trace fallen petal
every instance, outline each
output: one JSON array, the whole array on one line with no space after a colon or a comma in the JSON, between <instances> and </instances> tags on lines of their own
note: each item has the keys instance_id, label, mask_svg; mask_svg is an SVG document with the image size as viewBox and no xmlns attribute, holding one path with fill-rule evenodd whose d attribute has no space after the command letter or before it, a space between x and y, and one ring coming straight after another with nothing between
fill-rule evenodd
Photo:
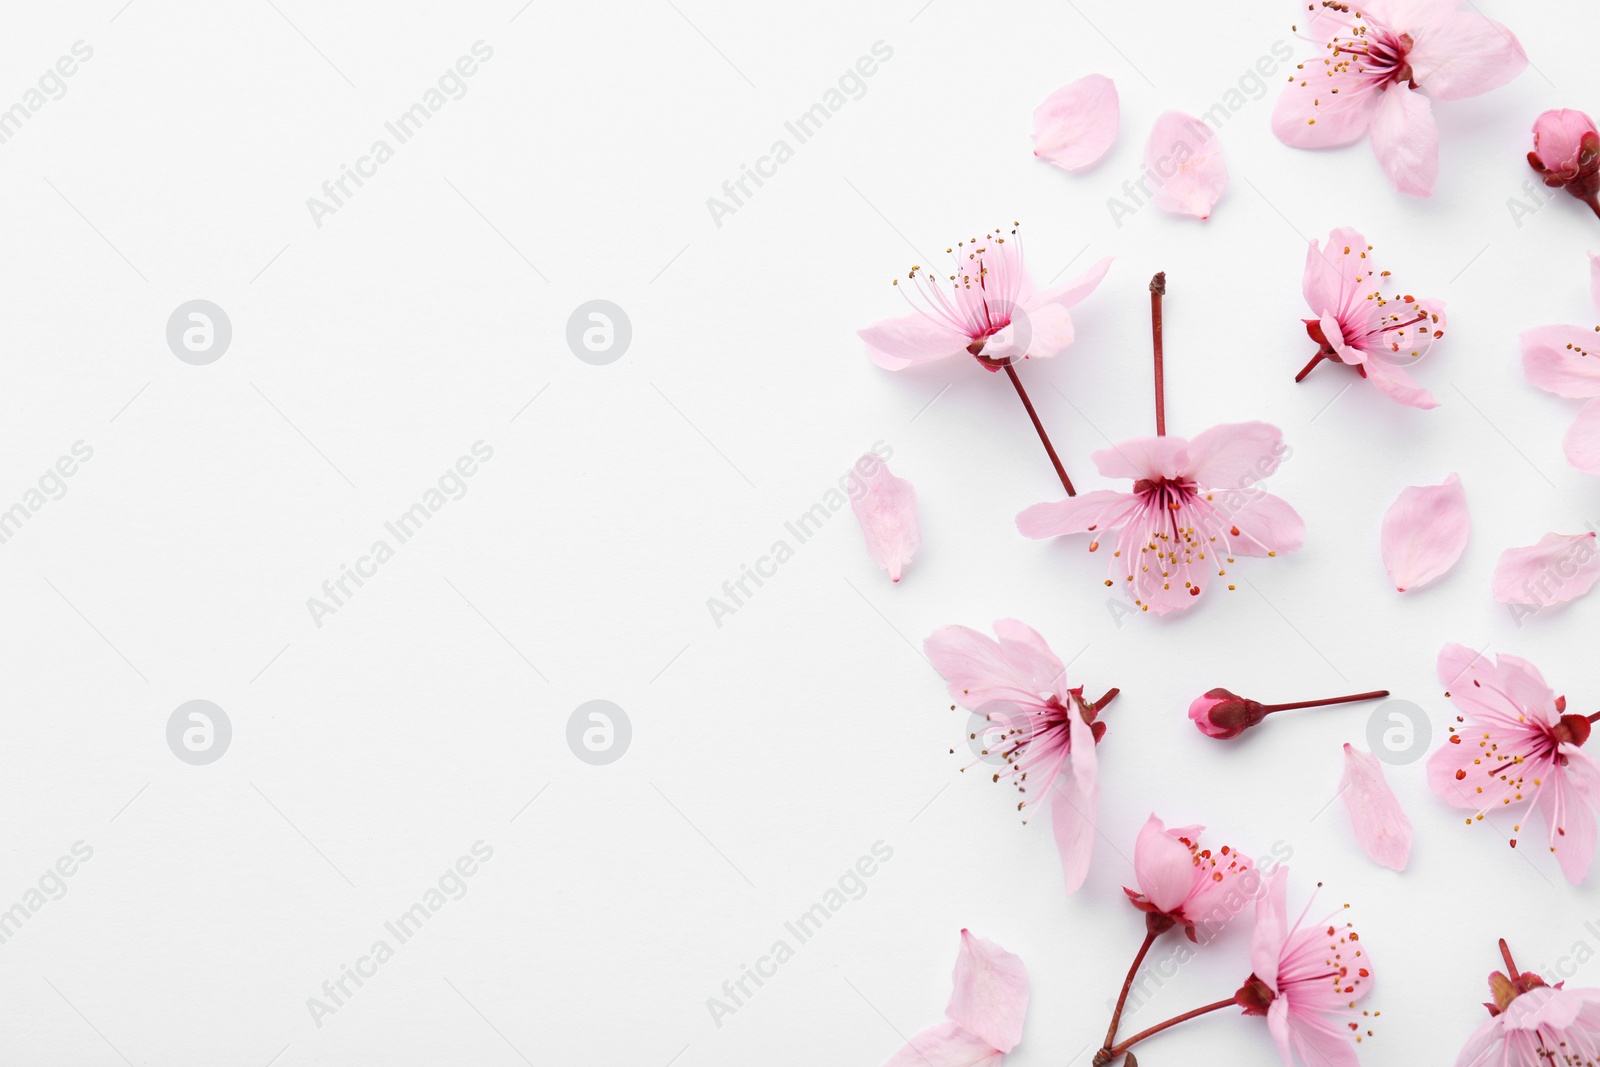
<instances>
[{"instance_id":1,"label":"fallen petal","mask_svg":"<svg viewBox=\"0 0 1600 1067\"><path fill-rule=\"evenodd\" d=\"M1494 598L1503 604L1522 604L1540 607L1568 602L1588 592L1600 578L1600 553L1596 549L1596 535L1592 533L1565 535L1551 532L1544 535L1535 545L1509 548L1502 553L1493 572L1492 587Z\"/></svg>"},{"instance_id":2,"label":"fallen petal","mask_svg":"<svg viewBox=\"0 0 1600 1067\"><path fill-rule=\"evenodd\" d=\"M1381 763L1372 754L1356 750L1348 743L1343 746L1346 757L1340 792L1349 811L1358 842L1370 858L1380 865L1398 871L1405 870L1413 840L1413 827L1384 776Z\"/></svg>"},{"instance_id":3,"label":"fallen petal","mask_svg":"<svg viewBox=\"0 0 1600 1067\"><path fill-rule=\"evenodd\" d=\"M1401 592L1425 586L1448 572L1462 556L1469 537L1470 523L1464 490L1458 476L1452 473L1442 484L1434 486L1412 486L1404 489L1384 517L1381 536L1382 559L1390 578Z\"/></svg>"},{"instance_id":4,"label":"fallen petal","mask_svg":"<svg viewBox=\"0 0 1600 1067\"><path fill-rule=\"evenodd\" d=\"M921 545L915 493L911 483L892 474L885 463L873 453L866 453L856 463L854 469L860 480L861 490L852 496L852 508L862 529L869 555L896 582L900 581L905 565L910 563Z\"/></svg>"},{"instance_id":5,"label":"fallen petal","mask_svg":"<svg viewBox=\"0 0 1600 1067\"><path fill-rule=\"evenodd\" d=\"M995 1049L1009 1053L1020 1040L1029 1000L1029 982L1021 959L993 942L973 935L963 928L961 946L953 975L953 991L945 1012L948 1018Z\"/></svg>"},{"instance_id":6,"label":"fallen petal","mask_svg":"<svg viewBox=\"0 0 1600 1067\"><path fill-rule=\"evenodd\" d=\"M1146 144L1145 165L1158 187L1152 198L1166 212L1206 219L1228 184L1229 176L1218 138L1199 120L1176 110L1163 113L1157 120Z\"/></svg>"},{"instance_id":7,"label":"fallen petal","mask_svg":"<svg viewBox=\"0 0 1600 1067\"><path fill-rule=\"evenodd\" d=\"M1003 1061L1003 1053L988 1046L983 1040L963 1029L959 1024L948 1020L915 1034L883 1067L998 1067Z\"/></svg>"},{"instance_id":8,"label":"fallen petal","mask_svg":"<svg viewBox=\"0 0 1600 1067\"><path fill-rule=\"evenodd\" d=\"M1034 110L1034 154L1069 172L1084 170L1100 160L1116 138L1120 116L1119 98L1113 82L1103 75L1090 74L1054 92Z\"/></svg>"}]
</instances>

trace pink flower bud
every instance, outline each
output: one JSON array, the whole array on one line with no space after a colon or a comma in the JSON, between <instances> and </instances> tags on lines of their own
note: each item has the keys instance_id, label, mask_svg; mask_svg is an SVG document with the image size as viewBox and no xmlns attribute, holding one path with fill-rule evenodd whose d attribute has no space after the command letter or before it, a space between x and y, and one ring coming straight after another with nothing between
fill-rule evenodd
<instances>
[{"instance_id":1,"label":"pink flower bud","mask_svg":"<svg viewBox=\"0 0 1600 1067\"><path fill-rule=\"evenodd\" d=\"M1258 702L1241 697L1223 688L1214 688L1193 701L1189 709L1189 717L1204 734L1215 739L1231 739L1263 721L1267 714L1266 707Z\"/></svg>"},{"instance_id":2,"label":"pink flower bud","mask_svg":"<svg viewBox=\"0 0 1600 1067\"><path fill-rule=\"evenodd\" d=\"M1529 163L1548 186L1566 189L1573 196L1586 200L1595 196L1600 189L1600 132L1591 118L1583 112L1569 109L1544 111L1536 120L1533 127L1534 150L1528 154Z\"/></svg>"}]
</instances>

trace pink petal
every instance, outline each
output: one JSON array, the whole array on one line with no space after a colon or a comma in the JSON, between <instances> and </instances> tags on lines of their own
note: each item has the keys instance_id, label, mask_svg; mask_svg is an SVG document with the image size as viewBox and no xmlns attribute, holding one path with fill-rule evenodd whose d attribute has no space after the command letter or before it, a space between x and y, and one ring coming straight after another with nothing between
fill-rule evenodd
<instances>
[{"instance_id":1,"label":"pink petal","mask_svg":"<svg viewBox=\"0 0 1600 1067\"><path fill-rule=\"evenodd\" d=\"M1039 539L1068 534L1113 529L1120 525L1137 502L1135 495L1109 490L1098 490L1076 497L1033 505L1017 516L1016 525L1024 537Z\"/></svg>"},{"instance_id":2,"label":"pink petal","mask_svg":"<svg viewBox=\"0 0 1600 1067\"><path fill-rule=\"evenodd\" d=\"M1000 643L984 634L964 626L944 626L925 639L924 650L931 664L947 682L947 690L952 699L969 711L980 712L986 705L999 701L1036 700L1040 693L1025 672L1013 665Z\"/></svg>"},{"instance_id":3,"label":"pink petal","mask_svg":"<svg viewBox=\"0 0 1600 1067\"><path fill-rule=\"evenodd\" d=\"M1050 304L1057 304L1070 309L1094 292L1108 271L1113 261L1113 257L1104 257L1076 278L1057 286L1026 295L1020 302L1023 307L1031 312Z\"/></svg>"},{"instance_id":4,"label":"pink petal","mask_svg":"<svg viewBox=\"0 0 1600 1067\"><path fill-rule=\"evenodd\" d=\"M1070 895L1083 885L1091 862L1095 837L1095 820L1099 792L1094 739L1090 728L1078 714L1068 717L1072 743L1070 771L1050 787L1052 829L1062 866L1066 890Z\"/></svg>"},{"instance_id":5,"label":"pink petal","mask_svg":"<svg viewBox=\"0 0 1600 1067\"><path fill-rule=\"evenodd\" d=\"M1564 437L1563 444L1565 454L1570 464L1575 468L1586 473L1600 474L1600 398L1589 400L1580 408L1576 419Z\"/></svg>"},{"instance_id":6,"label":"pink petal","mask_svg":"<svg viewBox=\"0 0 1600 1067\"><path fill-rule=\"evenodd\" d=\"M1389 362L1385 356L1373 354L1363 361L1368 381L1386 396L1400 404L1424 410L1429 410L1438 407L1438 403L1427 390L1416 384L1405 368Z\"/></svg>"},{"instance_id":7,"label":"pink petal","mask_svg":"<svg viewBox=\"0 0 1600 1067\"><path fill-rule=\"evenodd\" d=\"M869 452L858 459L854 469L861 476L862 490L851 498L852 507L861 527L870 557L896 582L900 581L904 566L912 561L921 544L915 492L911 483L892 474L886 463Z\"/></svg>"},{"instance_id":8,"label":"pink petal","mask_svg":"<svg viewBox=\"0 0 1600 1067\"><path fill-rule=\"evenodd\" d=\"M1034 110L1034 154L1069 172L1086 169L1101 159L1116 138L1120 115L1118 95L1112 80L1099 74L1090 74L1054 92Z\"/></svg>"},{"instance_id":9,"label":"pink petal","mask_svg":"<svg viewBox=\"0 0 1600 1067\"><path fill-rule=\"evenodd\" d=\"M1442 484L1435 486L1412 486L1404 489L1384 517L1381 537L1382 557L1390 578L1401 592L1425 586L1448 572L1460 558L1466 546L1470 530L1470 522L1464 490L1458 476L1453 473Z\"/></svg>"},{"instance_id":10,"label":"pink petal","mask_svg":"<svg viewBox=\"0 0 1600 1067\"><path fill-rule=\"evenodd\" d=\"M1159 436L1132 439L1115 444L1112 448L1093 452L1090 457L1103 477L1112 479L1175 478L1186 464L1188 443L1184 438L1173 436Z\"/></svg>"},{"instance_id":11,"label":"pink petal","mask_svg":"<svg viewBox=\"0 0 1600 1067\"><path fill-rule=\"evenodd\" d=\"M1395 86L1383 91L1370 130L1373 150L1382 168L1399 191L1413 196L1431 196L1437 175L1438 165L1438 134L1428 98L1417 92Z\"/></svg>"},{"instance_id":12,"label":"pink petal","mask_svg":"<svg viewBox=\"0 0 1600 1067\"><path fill-rule=\"evenodd\" d=\"M1189 471L1200 487L1207 489L1232 489L1248 487L1274 473L1287 449L1283 442L1281 429L1258 421L1214 426L1195 436L1188 445Z\"/></svg>"},{"instance_id":13,"label":"pink petal","mask_svg":"<svg viewBox=\"0 0 1600 1067\"><path fill-rule=\"evenodd\" d=\"M1344 747L1346 761L1340 788L1360 845L1370 858L1379 865L1402 872L1407 864L1413 839L1412 825L1385 779L1381 764L1373 754L1358 751L1347 743Z\"/></svg>"},{"instance_id":14,"label":"pink petal","mask_svg":"<svg viewBox=\"0 0 1600 1067\"><path fill-rule=\"evenodd\" d=\"M1250 946L1250 962L1253 972L1276 992L1281 955L1288 933L1288 919L1286 907L1286 895L1288 867L1279 865L1272 874L1265 888L1256 898L1255 922Z\"/></svg>"},{"instance_id":15,"label":"pink petal","mask_svg":"<svg viewBox=\"0 0 1600 1067\"><path fill-rule=\"evenodd\" d=\"M1508 548L1500 556L1492 576L1492 591L1496 600L1505 604L1522 604L1540 607L1568 602L1588 592L1600 578L1600 553L1596 549L1596 534L1592 533L1569 535L1547 533L1533 546Z\"/></svg>"},{"instance_id":16,"label":"pink petal","mask_svg":"<svg viewBox=\"0 0 1600 1067\"><path fill-rule=\"evenodd\" d=\"M954 1022L948 1020L915 1034L883 1067L1001 1067L1004 1055Z\"/></svg>"},{"instance_id":17,"label":"pink petal","mask_svg":"<svg viewBox=\"0 0 1600 1067\"><path fill-rule=\"evenodd\" d=\"M1230 539L1230 550L1235 556L1260 557L1299 550L1304 544L1306 530L1303 518L1286 502L1270 493L1251 494L1243 506L1228 514L1234 526L1241 532Z\"/></svg>"},{"instance_id":18,"label":"pink petal","mask_svg":"<svg viewBox=\"0 0 1600 1067\"><path fill-rule=\"evenodd\" d=\"M1047 693L1059 693L1064 687L1064 667L1037 631L1015 619L1001 619L992 624L1000 647L1007 662L1034 694Z\"/></svg>"},{"instance_id":19,"label":"pink petal","mask_svg":"<svg viewBox=\"0 0 1600 1067\"><path fill-rule=\"evenodd\" d=\"M1303 76L1291 78L1280 95L1271 117L1272 132L1285 144L1300 148L1327 148L1351 144L1361 139L1367 132L1378 103L1377 94L1360 90L1361 78L1346 71L1329 71L1319 58L1305 60Z\"/></svg>"},{"instance_id":20,"label":"pink petal","mask_svg":"<svg viewBox=\"0 0 1600 1067\"><path fill-rule=\"evenodd\" d=\"M1548 325L1527 330L1519 335L1523 353L1523 369L1528 381L1541 389L1562 397L1587 399L1600 395L1600 334L1595 328L1572 325Z\"/></svg>"},{"instance_id":21,"label":"pink petal","mask_svg":"<svg viewBox=\"0 0 1600 1067\"><path fill-rule=\"evenodd\" d=\"M1450 100L1474 96L1505 85L1527 67L1527 57L1517 38L1501 24L1480 15L1462 11L1453 11L1433 21L1425 33L1417 34L1416 44L1407 56L1415 80L1433 99Z\"/></svg>"},{"instance_id":22,"label":"pink petal","mask_svg":"<svg viewBox=\"0 0 1600 1067\"><path fill-rule=\"evenodd\" d=\"M870 358L880 367L894 371L963 353L971 342L970 338L918 312L904 317L880 321L858 332L858 336L868 344Z\"/></svg>"},{"instance_id":23,"label":"pink petal","mask_svg":"<svg viewBox=\"0 0 1600 1067\"><path fill-rule=\"evenodd\" d=\"M1140 890L1151 904L1162 911L1170 912L1184 904L1195 884L1195 859L1185 844L1167 830L1162 821L1152 813L1136 838L1133 866Z\"/></svg>"},{"instance_id":24,"label":"pink petal","mask_svg":"<svg viewBox=\"0 0 1600 1067\"><path fill-rule=\"evenodd\" d=\"M1564 875L1571 884L1581 884L1587 877L1596 847L1597 828L1594 808L1600 801L1600 769L1589 756L1575 746L1564 744L1559 749L1568 762L1553 773L1540 792L1538 806L1549 830L1550 848L1555 852Z\"/></svg>"},{"instance_id":25,"label":"pink petal","mask_svg":"<svg viewBox=\"0 0 1600 1067\"><path fill-rule=\"evenodd\" d=\"M1113 261L1108 257L1100 260L1081 276L1059 286L1022 296L1012 323L1019 334L1026 333L1026 337L1019 336L1011 342L1026 352L1028 358L1047 358L1057 355L1071 345L1075 337L1075 328L1069 310L1095 290ZM986 345L985 354L991 354L991 349Z\"/></svg>"},{"instance_id":26,"label":"pink petal","mask_svg":"<svg viewBox=\"0 0 1600 1067\"><path fill-rule=\"evenodd\" d=\"M1308 248L1302 283L1303 295L1310 309L1316 317L1337 314L1348 303L1364 297L1365 292L1357 288L1355 278L1369 274L1371 261L1360 256L1370 245L1360 232L1348 227L1341 227L1332 231L1325 249L1313 238Z\"/></svg>"},{"instance_id":27,"label":"pink petal","mask_svg":"<svg viewBox=\"0 0 1600 1067\"><path fill-rule=\"evenodd\" d=\"M949 1019L1000 1052L1010 1052L1021 1038L1029 1000L1029 982L1022 960L993 942L973 935L963 928L961 945L953 976L954 988L945 1012Z\"/></svg>"},{"instance_id":28,"label":"pink petal","mask_svg":"<svg viewBox=\"0 0 1600 1067\"><path fill-rule=\"evenodd\" d=\"M1154 203L1166 212L1206 219L1228 184L1229 174L1222 156L1220 142L1203 122L1179 111L1167 111L1158 118L1146 144L1145 163L1152 179L1159 184L1153 196Z\"/></svg>"}]
</instances>

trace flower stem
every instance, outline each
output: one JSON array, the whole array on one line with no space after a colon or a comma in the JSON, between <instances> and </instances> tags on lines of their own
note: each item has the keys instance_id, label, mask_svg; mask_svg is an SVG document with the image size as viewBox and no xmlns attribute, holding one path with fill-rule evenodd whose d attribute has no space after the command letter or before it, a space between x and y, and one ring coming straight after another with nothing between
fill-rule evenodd
<instances>
[{"instance_id":1,"label":"flower stem","mask_svg":"<svg viewBox=\"0 0 1600 1067\"><path fill-rule=\"evenodd\" d=\"M1158 436L1165 435L1163 326L1162 313L1162 300L1166 290L1165 272L1157 272L1150 282L1153 345L1156 432Z\"/></svg>"},{"instance_id":2,"label":"flower stem","mask_svg":"<svg viewBox=\"0 0 1600 1067\"><path fill-rule=\"evenodd\" d=\"M1077 495L1073 486L1012 364L1008 361L1003 368L1017 392L1053 466L1069 498Z\"/></svg>"},{"instance_id":3,"label":"flower stem","mask_svg":"<svg viewBox=\"0 0 1600 1067\"><path fill-rule=\"evenodd\" d=\"M1269 713L1285 710L1289 710L1362 701L1381 698L1390 695L1388 690L1381 690L1333 698L1271 705L1265 705L1265 710Z\"/></svg>"},{"instance_id":4,"label":"flower stem","mask_svg":"<svg viewBox=\"0 0 1600 1067\"><path fill-rule=\"evenodd\" d=\"M1236 1005L1236 997L1230 997L1184 1013L1142 1031L1107 1050L1111 1059L1123 1055L1133 1045L1166 1029L1202 1015Z\"/></svg>"},{"instance_id":5,"label":"flower stem","mask_svg":"<svg viewBox=\"0 0 1600 1067\"><path fill-rule=\"evenodd\" d=\"M1507 968L1507 975L1514 983L1520 979L1520 974L1513 960L1507 941L1502 937L1498 943L1501 954Z\"/></svg>"},{"instance_id":6,"label":"flower stem","mask_svg":"<svg viewBox=\"0 0 1600 1067\"><path fill-rule=\"evenodd\" d=\"M1151 930L1146 936L1134 959L1123 984L1112 1015L1103 1047L1108 1049L1112 1047L1124 1008L1133 983L1145 957L1159 935Z\"/></svg>"},{"instance_id":7,"label":"flower stem","mask_svg":"<svg viewBox=\"0 0 1600 1067\"><path fill-rule=\"evenodd\" d=\"M1327 349L1322 347L1309 363L1296 375L1294 380L1297 383L1303 380L1327 355Z\"/></svg>"}]
</instances>

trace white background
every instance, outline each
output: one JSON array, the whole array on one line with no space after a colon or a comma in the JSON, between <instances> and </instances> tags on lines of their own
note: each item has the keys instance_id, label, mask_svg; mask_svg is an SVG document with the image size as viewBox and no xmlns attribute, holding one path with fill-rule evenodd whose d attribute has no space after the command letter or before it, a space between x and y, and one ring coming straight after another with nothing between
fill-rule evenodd
<instances>
[{"instance_id":1,"label":"white background","mask_svg":"<svg viewBox=\"0 0 1600 1067\"><path fill-rule=\"evenodd\" d=\"M1469 828L1425 790L1421 761L1388 771L1418 830L1409 872L1378 870L1356 849L1337 790L1344 740L1363 745L1370 705L1286 714L1234 745L1207 742L1184 719L1190 698L1219 684L1272 703L1385 686L1448 721L1432 663L1447 640L1528 656L1581 712L1594 709L1593 599L1516 624L1487 591L1497 553L1600 518L1595 482L1566 467L1559 441L1576 408L1523 382L1515 334L1541 322L1591 322L1586 257L1597 221L1565 195L1517 223L1531 119L1546 107L1594 108L1592 6L1482 4L1521 36L1533 65L1506 89L1437 107L1443 155L1435 197L1409 200L1391 190L1365 144L1326 154L1286 149L1267 128L1280 74L1220 131L1233 181L1210 221L1108 213L1161 110L1207 111L1291 34L1294 4L738 4L680 0L598 5L100 1L7 8L0 40L3 107L81 39L94 55L0 152L5 212L0 506L10 506L80 438L95 455L0 551L6 721L0 756L0 909L81 839L95 854L0 952L0 1046L7 1062L72 1064L876 1064L941 1015L961 926L995 939L1028 962L1034 999L1017 1067L1086 1063L1143 926L1122 897L1134 835L1148 814L1197 823L1251 855L1292 847L1292 907L1324 880L1319 914L1347 901L1377 968L1370 1064L1446 1063L1480 1018L1498 935L1533 969L1596 947L1594 889L1569 887L1541 847L1507 848L1508 826ZM1101 488L1087 453L1151 429L1147 278L1167 270L1168 413L1173 433L1261 417L1281 425L1294 452L1271 486L1307 519L1304 551L1240 565L1241 584L1172 619L1115 618L1084 541L1023 541L1013 515L1060 491L1007 383L963 362L891 376L870 364L853 330L904 309L888 280L958 238L1017 219L1039 283L1117 257L1066 355L1023 372L1078 486ZM1047 824L1020 825L1009 790L957 769L965 725L918 649L934 627L1013 616L1038 627L1093 694L1121 685L1102 746L1102 837L1087 885L1067 899ZM1331 364L1292 384L1311 351L1299 287L1306 240L1341 224L1363 229L1402 290L1447 299L1451 330L1416 373L1443 407L1402 409ZM719 629L705 605L880 439L919 492L925 547L900 586L889 585L843 512ZM1453 574L1402 599L1378 561L1379 518L1404 485L1438 482L1459 471L1472 507L1473 539ZM1093 70L1114 77L1123 101L1121 137L1097 170L1073 177L1031 158L1031 111L1052 89ZM305 605L479 439L495 454L428 526L319 629ZM479 39L495 50L454 100L319 229L305 206ZM315 1025L306 1004L480 838L494 858L338 1012ZM880 839L895 856L720 1029L705 1006ZM719 228L705 204L881 40L894 57ZM1170 979L1125 1032L1230 993L1249 970L1246 922ZM1229 1014L1149 1042L1146 1062L1277 1062L1262 1022ZM171 310L194 297L216 301L233 321L232 348L209 367L180 363L163 336ZM224 707L235 734L221 761L194 768L167 750L167 716L196 697ZM589 767L568 751L567 716L596 697L624 707L635 736L620 762ZM594 297L626 309L634 342L618 363L588 366L564 342L568 314Z\"/></svg>"}]
</instances>

